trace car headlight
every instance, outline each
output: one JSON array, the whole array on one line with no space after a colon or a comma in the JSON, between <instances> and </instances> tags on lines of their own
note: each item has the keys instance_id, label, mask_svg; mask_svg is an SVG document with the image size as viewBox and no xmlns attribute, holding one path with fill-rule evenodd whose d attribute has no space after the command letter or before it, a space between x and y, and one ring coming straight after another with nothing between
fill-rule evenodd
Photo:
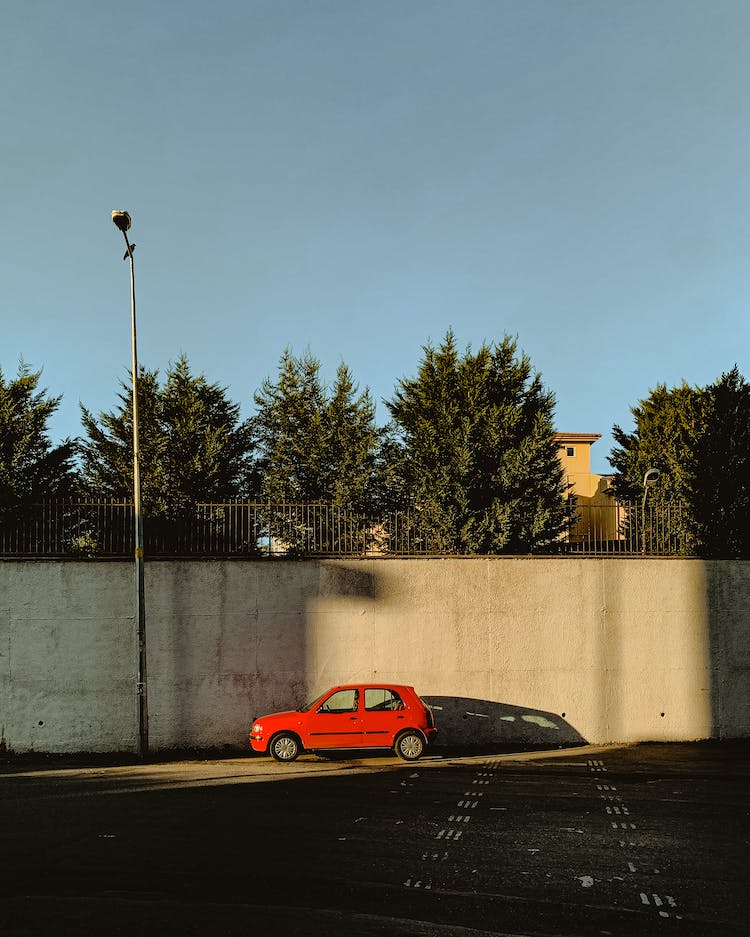
<instances>
[{"instance_id":1,"label":"car headlight","mask_svg":"<svg viewBox=\"0 0 750 937\"><path fill-rule=\"evenodd\" d=\"M256 735L262 734L263 730L263 726L259 723L255 723L252 727L252 734Z\"/></svg>"}]
</instances>

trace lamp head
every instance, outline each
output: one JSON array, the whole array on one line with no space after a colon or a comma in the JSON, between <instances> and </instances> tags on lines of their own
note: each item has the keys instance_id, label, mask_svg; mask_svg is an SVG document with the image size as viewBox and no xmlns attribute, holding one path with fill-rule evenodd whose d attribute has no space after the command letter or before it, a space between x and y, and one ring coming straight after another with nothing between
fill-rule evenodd
<instances>
[{"instance_id":1,"label":"lamp head","mask_svg":"<svg viewBox=\"0 0 750 937\"><path fill-rule=\"evenodd\" d=\"M131 227L131 217L127 211L114 210L111 214L112 220L117 228L124 233Z\"/></svg>"},{"instance_id":2,"label":"lamp head","mask_svg":"<svg viewBox=\"0 0 750 937\"><path fill-rule=\"evenodd\" d=\"M644 489L655 485L661 474L660 470L654 468L650 468L645 473L643 481Z\"/></svg>"}]
</instances>

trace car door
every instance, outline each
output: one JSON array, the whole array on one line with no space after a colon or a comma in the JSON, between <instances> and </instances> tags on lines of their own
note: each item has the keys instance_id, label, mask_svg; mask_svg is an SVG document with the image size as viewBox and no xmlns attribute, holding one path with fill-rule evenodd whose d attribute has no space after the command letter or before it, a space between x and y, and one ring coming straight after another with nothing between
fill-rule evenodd
<instances>
[{"instance_id":1,"label":"car door","mask_svg":"<svg viewBox=\"0 0 750 937\"><path fill-rule=\"evenodd\" d=\"M363 743L360 709L360 692L358 688L338 688L323 699L307 718L306 747L313 749L360 747Z\"/></svg>"},{"instance_id":2,"label":"car door","mask_svg":"<svg viewBox=\"0 0 750 937\"><path fill-rule=\"evenodd\" d=\"M394 743L395 737L407 724L404 701L395 689L383 687L365 687L364 692L362 719L363 745L371 747L391 747Z\"/></svg>"}]
</instances>

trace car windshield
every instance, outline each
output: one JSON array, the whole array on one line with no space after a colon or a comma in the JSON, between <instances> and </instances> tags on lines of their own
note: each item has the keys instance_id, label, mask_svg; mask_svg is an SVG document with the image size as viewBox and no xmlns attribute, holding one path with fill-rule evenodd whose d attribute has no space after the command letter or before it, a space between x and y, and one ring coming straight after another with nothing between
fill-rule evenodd
<instances>
[{"instance_id":1,"label":"car windshield","mask_svg":"<svg viewBox=\"0 0 750 937\"><path fill-rule=\"evenodd\" d=\"M296 711L300 712L306 712L311 710L317 706L328 694L331 691L327 690L321 694L317 697L311 702L302 707L301 707Z\"/></svg>"}]
</instances>

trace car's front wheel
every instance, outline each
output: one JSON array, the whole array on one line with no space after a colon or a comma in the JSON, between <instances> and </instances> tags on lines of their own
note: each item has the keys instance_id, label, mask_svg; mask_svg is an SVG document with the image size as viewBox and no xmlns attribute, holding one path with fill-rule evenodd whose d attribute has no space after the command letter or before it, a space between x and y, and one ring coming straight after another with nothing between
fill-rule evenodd
<instances>
[{"instance_id":1,"label":"car's front wheel","mask_svg":"<svg viewBox=\"0 0 750 937\"><path fill-rule=\"evenodd\" d=\"M415 761L419 759L424 752L425 744L424 740L419 732L412 730L408 730L398 736L395 743L395 752L402 760L409 761Z\"/></svg>"},{"instance_id":2,"label":"car's front wheel","mask_svg":"<svg viewBox=\"0 0 750 937\"><path fill-rule=\"evenodd\" d=\"M279 762L288 763L293 761L300 755L302 748L299 740L293 733L281 732L274 736L271 741L269 747L269 752L274 759Z\"/></svg>"}]
</instances>

